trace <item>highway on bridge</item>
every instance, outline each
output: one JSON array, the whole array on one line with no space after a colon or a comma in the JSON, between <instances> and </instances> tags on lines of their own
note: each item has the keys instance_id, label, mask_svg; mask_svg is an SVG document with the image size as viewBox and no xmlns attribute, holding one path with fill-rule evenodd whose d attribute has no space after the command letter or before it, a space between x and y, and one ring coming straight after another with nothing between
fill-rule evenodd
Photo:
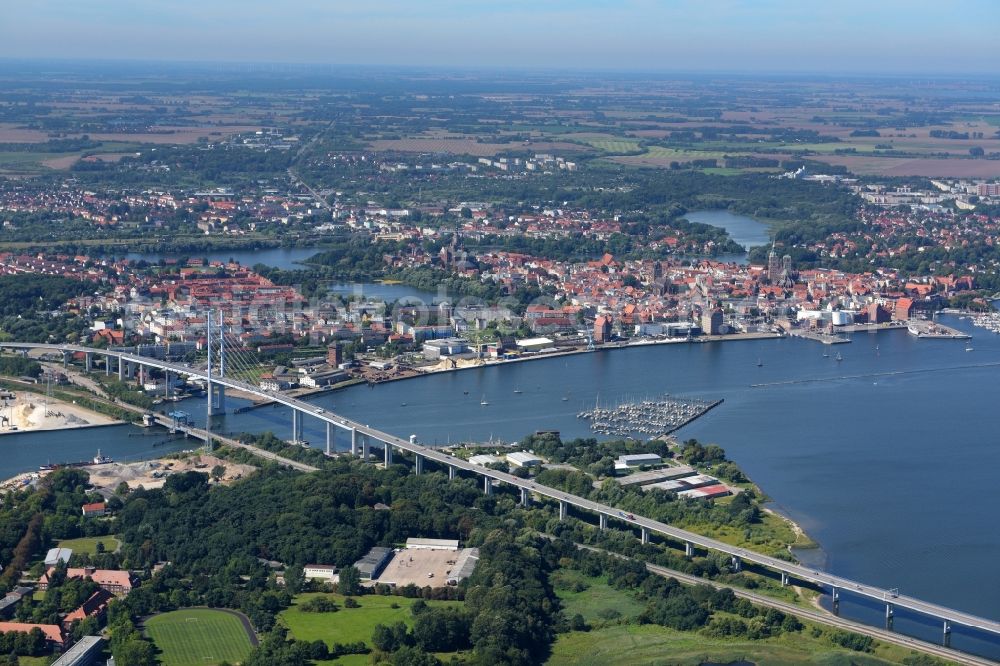
<instances>
[{"instance_id":1,"label":"highway on bridge","mask_svg":"<svg viewBox=\"0 0 1000 666\"><path fill-rule=\"evenodd\" d=\"M837 591L846 591L884 603L890 610L894 607L906 608L941 620L946 623L963 625L1000 636L1000 622L988 619L882 588L807 567L745 549L647 518L626 513L614 507L596 502L502 472L476 465L433 448L429 448L327 411L310 403L275 392L265 391L254 385L230 378L213 376L210 381L233 389L264 397L316 418L333 426L443 465L507 484L528 493L552 499L566 505L608 517L639 528L645 534L659 534L680 543L728 554L738 562L750 562L783 573L798 580L828 587ZM196 378L208 379L205 371L185 365L124 352L73 345L3 342L0 348L41 349L67 353L87 353L117 358L122 362L141 364Z\"/></svg>"}]
</instances>

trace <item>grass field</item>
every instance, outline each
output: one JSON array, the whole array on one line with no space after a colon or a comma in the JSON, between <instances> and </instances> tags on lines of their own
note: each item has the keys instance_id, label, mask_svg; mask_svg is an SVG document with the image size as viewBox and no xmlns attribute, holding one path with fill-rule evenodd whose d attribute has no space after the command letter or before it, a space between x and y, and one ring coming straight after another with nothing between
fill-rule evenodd
<instances>
[{"instance_id":1,"label":"grass field","mask_svg":"<svg viewBox=\"0 0 1000 666\"><path fill-rule=\"evenodd\" d=\"M668 167L671 161L681 163L704 159L716 159L721 161L727 154L732 156L746 154L733 152L692 150L671 148L660 146L649 146L644 154L610 157L609 159L617 163L640 166Z\"/></svg>"},{"instance_id":2,"label":"grass field","mask_svg":"<svg viewBox=\"0 0 1000 666\"><path fill-rule=\"evenodd\" d=\"M148 619L145 624L145 631L160 651L159 662L164 666L204 666L225 661L233 663L245 660L251 649L251 643L239 618L224 611L197 608L180 610L161 614Z\"/></svg>"},{"instance_id":3,"label":"grass field","mask_svg":"<svg viewBox=\"0 0 1000 666\"><path fill-rule=\"evenodd\" d=\"M115 552L120 546L120 542L114 536L106 536L102 537L86 537L74 539L63 540L58 543L58 547L71 549L74 555L79 554L95 554L97 551L97 543L103 543L105 552Z\"/></svg>"},{"instance_id":4,"label":"grass field","mask_svg":"<svg viewBox=\"0 0 1000 666\"><path fill-rule=\"evenodd\" d=\"M876 666L899 663L910 651L891 647L875 656L832 647L821 638L813 639L806 631L760 641L713 639L694 632L683 632L652 625L617 625L585 633L575 632L559 635L547 664L551 666L600 666L658 664L697 665L705 662L724 663L740 660L771 666L791 666L801 664Z\"/></svg>"},{"instance_id":5,"label":"grass field","mask_svg":"<svg viewBox=\"0 0 1000 666\"><path fill-rule=\"evenodd\" d=\"M11 170L24 170L39 171L47 168L42 165L43 161L64 158L76 157L80 153L53 153L5 151L0 152L0 169Z\"/></svg>"},{"instance_id":6,"label":"grass field","mask_svg":"<svg viewBox=\"0 0 1000 666\"><path fill-rule=\"evenodd\" d=\"M520 142L504 143L482 143L471 137L461 137L450 136L437 138L417 137L399 139L376 139L368 142L369 147L380 152L388 151L426 153L460 154L487 157L506 152L523 150L527 147ZM532 150L540 152L578 152L583 149L575 143L555 141L533 141L528 147Z\"/></svg>"},{"instance_id":7,"label":"grass field","mask_svg":"<svg viewBox=\"0 0 1000 666\"><path fill-rule=\"evenodd\" d=\"M605 139L601 140L595 140L587 141L588 144L602 151L615 154L634 152L639 150L640 146L639 142L631 140L618 140Z\"/></svg>"},{"instance_id":8,"label":"grass field","mask_svg":"<svg viewBox=\"0 0 1000 666\"><path fill-rule=\"evenodd\" d=\"M370 595L354 597L361 607L352 609L343 608L343 595L308 593L296 597L291 607L281 613L279 617L289 629L292 636L298 639L307 641L322 640L328 644L363 641L369 644L375 624L390 624L401 621L411 627L412 621L411 607L416 600L393 596L380 596ZM325 596L340 605L340 611L333 613L308 613L298 610L298 604L317 596ZM428 601L429 606L462 606L464 602ZM399 608L392 608L394 604Z\"/></svg>"},{"instance_id":9,"label":"grass field","mask_svg":"<svg viewBox=\"0 0 1000 666\"><path fill-rule=\"evenodd\" d=\"M626 591L615 589L608 585L605 579L588 577L578 571L571 569L560 569L553 576L555 591L562 602L565 616L570 618L579 613L590 624L618 618L626 619L637 617L645 606ZM580 591L574 591L577 585L587 588Z\"/></svg>"},{"instance_id":10,"label":"grass field","mask_svg":"<svg viewBox=\"0 0 1000 666\"><path fill-rule=\"evenodd\" d=\"M598 134L568 134L563 138L579 141L607 153L613 154L632 153L640 150L640 144L637 140L618 137L612 135Z\"/></svg>"},{"instance_id":11,"label":"grass field","mask_svg":"<svg viewBox=\"0 0 1000 666\"><path fill-rule=\"evenodd\" d=\"M38 657L22 656L18 656L18 662L19 666L47 666L50 662L50 658L45 656Z\"/></svg>"}]
</instances>

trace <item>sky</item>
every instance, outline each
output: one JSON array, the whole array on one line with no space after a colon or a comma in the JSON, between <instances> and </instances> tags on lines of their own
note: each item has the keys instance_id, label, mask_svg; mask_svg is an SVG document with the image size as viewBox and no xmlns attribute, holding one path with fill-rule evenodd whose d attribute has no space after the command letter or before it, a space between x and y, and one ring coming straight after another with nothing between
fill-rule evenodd
<instances>
[{"instance_id":1,"label":"sky","mask_svg":"<svg viewBox=\"0 0 1000 666\"><path fill-rule=\"evenodd\" d=\"M996 0L823 0L505 0L501 2L461 0L0 0L0 58L283 63L650 71L843 72L952 74L995 73L1000 63L1000 14Z\"/></svg>"}]
</instances>

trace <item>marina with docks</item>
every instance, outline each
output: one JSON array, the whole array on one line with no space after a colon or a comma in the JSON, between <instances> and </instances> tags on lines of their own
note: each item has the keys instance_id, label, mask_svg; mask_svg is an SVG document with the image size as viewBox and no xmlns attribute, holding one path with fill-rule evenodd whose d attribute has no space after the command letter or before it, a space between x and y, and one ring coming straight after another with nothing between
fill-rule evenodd
<instances>
[{"instance_id":1,"label":"marina with docks","mask_svg":"<svg viewBox=\"0 0 1000 666\"><path fill-rule=\"evenodd\" d=\"M591 410L580 412L578 418L589 420L591 430L606 436L633 437L637 434L656 436L661 436L669 434L698 418L723 402L723 400L709 401L698 399L675 397L667 395L657 398L623 403L612 407L601 407L597 405Z\"/></svg>"}]
</instances>

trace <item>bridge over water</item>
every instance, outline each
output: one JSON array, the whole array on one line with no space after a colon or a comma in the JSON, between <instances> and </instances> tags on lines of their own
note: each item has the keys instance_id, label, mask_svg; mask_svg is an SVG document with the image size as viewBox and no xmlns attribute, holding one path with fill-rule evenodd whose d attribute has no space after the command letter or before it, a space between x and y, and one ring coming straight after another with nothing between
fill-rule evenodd
<instances>
[{"instance_id":1,"label":"bridge over water","mask_svg":"<svg viewBox=\"0 0 1000 666\"><path fill-rule=\"evenodd\" d=\"M422 473L428 460L447 470L451 479L461 472L482 477L484 493L491 494L498 484L518 489L522 503L528 504L533 496L554 500L558 506L560 519L566 518L570 508L596 515L601 529L606 529L612 520L625 524L637 531L644 544L656 535L681 547L690 558L697 549L723 553L729 556L734 570L740 570L747 562L779 574L782 584L789 584L793 579L829 589L836 609L843 591L884 604L887 627L891 628L895 609L904 608L942 621L942 642L948 646L953 625L962 625L1000 637L1000 622L960 611L883 588L786 561L732 545L654 520L624 512L619 509L503 472L482 467L418 443L415 437L404 439L323 409L312 404L277 392L266 391L253 384L226 375L224 361L219 363L219 374L215 373L211 363L204 369L124 351L92 348L79 345L3 342L0 348L28 350L37 349L62 354L64 361L77 354L83 355L86 369L93 370L94 357L104 357L107 375L116 365L119 377L131 377L136 369L147 367L208 382L208 414L220 413L225 387L265 398L292 409L293 432L299 437L303 417L307 416L326 423L326 451L330 455L335 429L350 434L351 454L369 460L372 447L382 449L382 458L387 465L392 463L394 449L414 455L415 473Z\"/></svg>"}]
</instances>

